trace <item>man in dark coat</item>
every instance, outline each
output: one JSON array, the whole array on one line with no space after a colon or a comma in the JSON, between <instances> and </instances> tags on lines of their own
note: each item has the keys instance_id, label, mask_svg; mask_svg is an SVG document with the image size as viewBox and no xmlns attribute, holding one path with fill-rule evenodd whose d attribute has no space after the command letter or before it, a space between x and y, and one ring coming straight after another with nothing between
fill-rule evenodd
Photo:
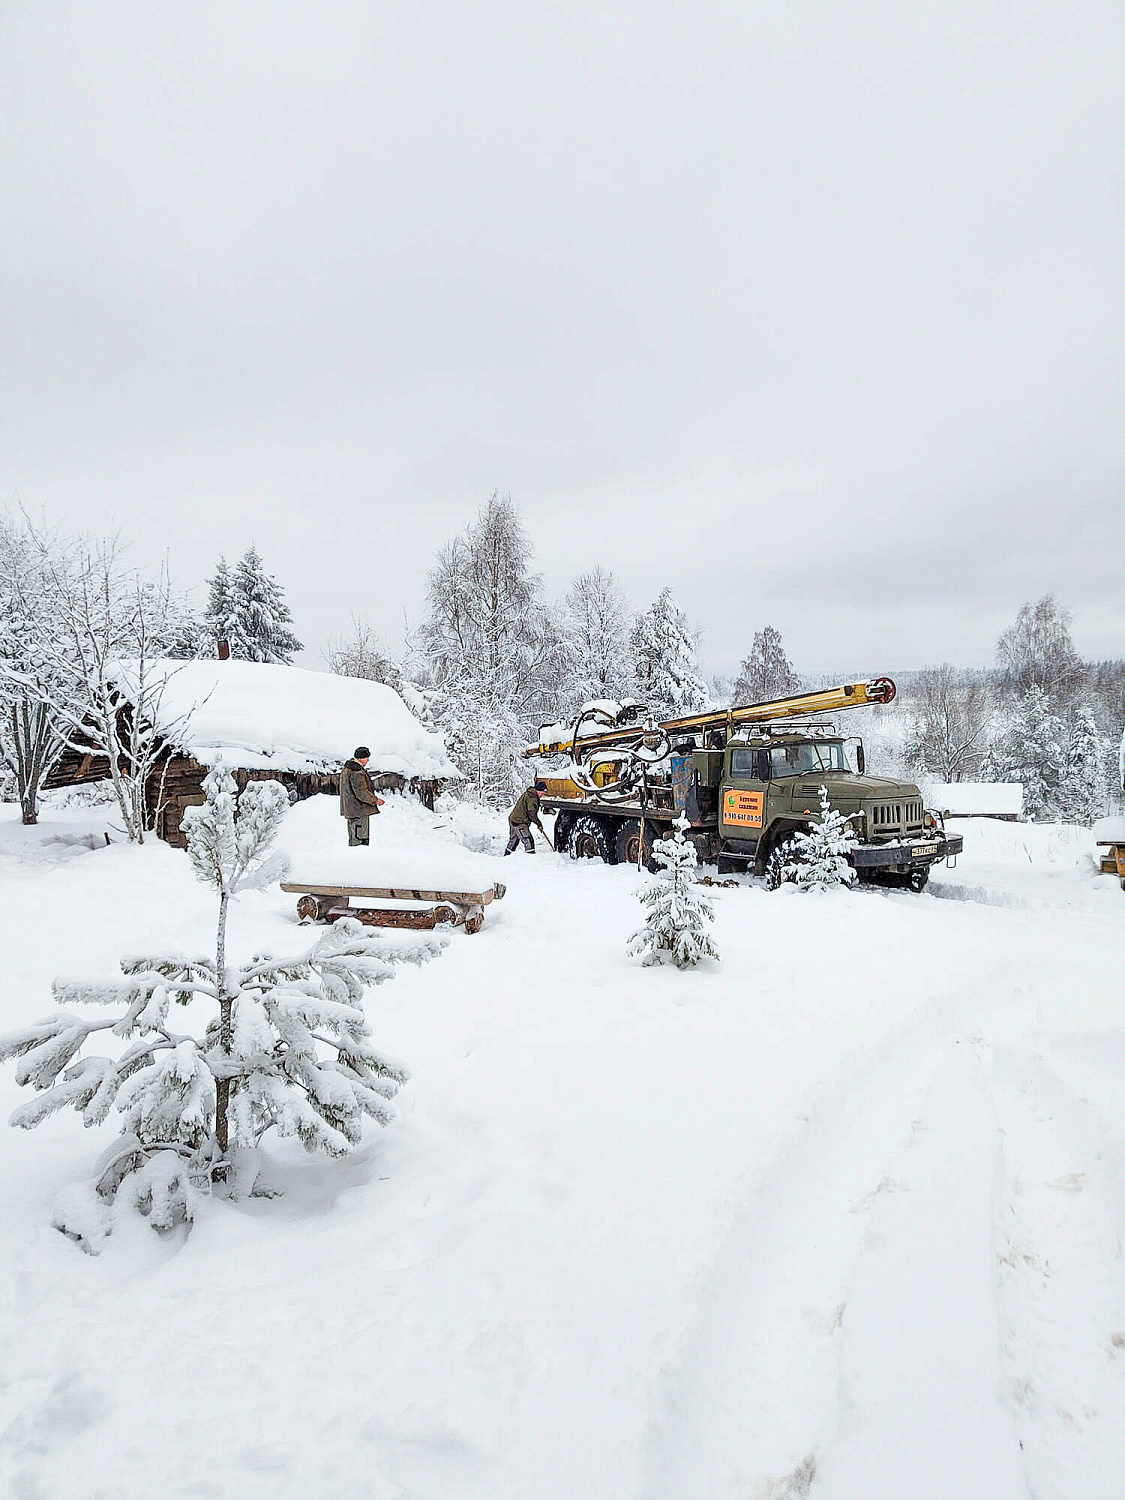
<instances>
[{"instance_id":1,"label":"man in dark coat","mask_svg":"<svg viewBox=\"0 0 1125 1500\"><path fill-rule=\"evenodd\" d=\"M369 747L359 745L351 759L345 762L340 778L340 812L347 820L349 846L369 845L370 817L377 814L384 801L377 796L371 779L366 769L370 755Z\"/></svg>"},{"instance_id":2,"label":"man in dark coat","mask_svg":"<svg viewBox=\"0 0 1125 1500\"><path fill-rule=\"evenodd\" d=\"M533 787L526 790L519 799L509 814L510 838L505 850L505 856L514 852L521 843L527 853L535 853L535 845L530 831L533 824L547 837L539 817L540 794L546 790L546 784L541 780L536 780Z\"/></svg>"}]
</instances>

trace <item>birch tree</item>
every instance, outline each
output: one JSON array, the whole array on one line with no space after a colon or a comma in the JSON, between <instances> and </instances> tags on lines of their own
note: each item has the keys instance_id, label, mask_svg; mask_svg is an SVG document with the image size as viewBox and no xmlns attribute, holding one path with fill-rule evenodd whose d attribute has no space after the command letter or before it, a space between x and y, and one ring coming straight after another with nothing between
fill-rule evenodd
<instances>
[{"instance_id":1,"label":"birch tree","mask_svg":"<svg viewBox=\"0 0 1125 1500\"><path fill-rule=\"evenodd\" d=\"M903 748L907 763L916 773L933 775L948 784L970 778L978 772L984 757L993 715L989 692L983 680L973 675L962 681L951 664L946 663L921 673L913 690L915 722Z\"/></svg>"},{"instance_id":2,"label":"birch tree","mask_svg":"<svg viewBox=\"0 0 1125 1500\"><path fill-rule=\"evenodd\" d=\"M1073 644L1070 633L1070 612L1058 604L1053 595L1046 595L1034 604L1024 603L1011 626L1001 634L997 644L997 659L1007 685L1022 697L1034 686L1049 698L1061 701L1069 698L1083 682L1085 667Z\"/></svg>"},{"instance_id":3,"label":"birch tree","mask_svg":"<svg viewBox=\"0 0 1125 1500\"><path fill-rule=\"evenodd\" d=\"M561 628L543 600L542 579L530 569L532 548L511 498L494 494L465 531L441 547L427 581L427 615L412 644L421 684L431 690L431 704L454 758L470 778L480 799L497 803L508 798L526 777L518 755L520 743L540 721L557 714L560 691L569 676L570 654Z\"/></svg>"},{"instance_id":4,"label":"birch tree","mask_svg":"<svg viewBox=\"0 0 1125 1500\"><path fill-rule=\"evenodd\" d=\"M350 636L329 644L323 654L328 670L334 674L377 682L390 686L397 692L402 690L403 676L401 665L385 651L373 626L361 617L353 616Z\"/></svg>"},{"instance_id":5,"label":"birch tree","mask_svg":"<svg viewBox=\"0 0 1125 1500\"><path fill-rule=\"evenodd\" d=\"M156 824L164 800L160 771L166 747L186 725L191 710L170 721L161 719L161 701L172 671L165 657L174 598L166 571L154 583L122 567L116 539L88 545L65 558L54 555L39 538L40 555L52 629L38 646L49 678L42 699L67 747L103 758L127 838L140 844Z\"/></svg>"},{"instance_id":6,"label":"birch tree","mask_svg":"<svg viewBox=\"0 0 1125 1500\"><path fill-rule=\"evenodd\" d=\"M47 574L39 548L25 527L0 517L0 761L13 776L24 825L37 823L40 790L67 746L50 703L61 686L61 675L47 646L53 634ZM53 540L48 544L58 552L60 544Z\"/></svg>"},{"instance_id":7,"label":"birch tree","mask_svg":"<svg viewBox=\"0 0 1125 1500\"><path fill-rule=\"evenodd\" d=\"M588 700L603 699L620 700L634 691L629 653L629 626L627 605L624 593L612 572L599 565L575 578L567 594L564 609L564 628L572 656L570 694L575 709Z\"/></svg>"},{"instance_id":8,"label":"birch tree","mask_svg":"<svg viewBox=\"0 0 1125 1500\"><path fill-rule=\"evenodd\" d=\"M800 681L787 657L779 630L767 624L762 630L755 633L750 653L743 660L733 687L735 703L748 704L768 701L790 695L798 690Z\"/></svg>"}]
</instances>

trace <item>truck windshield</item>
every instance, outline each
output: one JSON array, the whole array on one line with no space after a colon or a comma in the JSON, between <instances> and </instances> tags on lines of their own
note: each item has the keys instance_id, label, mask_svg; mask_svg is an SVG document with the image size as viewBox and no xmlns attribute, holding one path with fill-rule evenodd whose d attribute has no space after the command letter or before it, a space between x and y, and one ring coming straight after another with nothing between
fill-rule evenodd
<instances>
[{"instance_id":1,"label":"truck windshield","mask_svg":"<svg viewBox=\"0 0 1125 1500\"><path fill-rule=\"evenodd\" d=\"M841 742L805 742L771 749L770 754L771 777L778 778L811 772L830 771L846 771L851 770Z\"/></svg>"}]
</instances>

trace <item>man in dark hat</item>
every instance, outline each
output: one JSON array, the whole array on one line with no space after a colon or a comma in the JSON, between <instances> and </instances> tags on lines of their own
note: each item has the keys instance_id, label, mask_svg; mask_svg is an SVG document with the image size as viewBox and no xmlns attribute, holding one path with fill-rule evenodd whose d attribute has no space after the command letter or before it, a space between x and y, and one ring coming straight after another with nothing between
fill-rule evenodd
<instances>
[{"instance_id":1,"label":"man in dark hat","mask_svg":"<svg viewBox=\"0 0 1125 1500\"><path fill-rule=\"evenodd\" d=\"M349 846L368 846L370 841L370 817L377 814L384 801L377 796L371 779L366 769L370 756L370 748L359 745L351 759L345 762L339 781L341 815L347 819Z\"/></svg>"},{"instance_id":2,"label":"man in dark hat","mask_svg":"<svg viewBox=\"0 0 1125 1500\"><path fill-rule=\"evenodd\" d=\"M538 778L532 787L523 793L509 814L510 838L505 850L505 856L513 853L521 843L527 853L535 853L535 846L530 830L534 823L547 838L539 817L540 794L546 791L546 783Z\"/></svg>"}]
</instances>

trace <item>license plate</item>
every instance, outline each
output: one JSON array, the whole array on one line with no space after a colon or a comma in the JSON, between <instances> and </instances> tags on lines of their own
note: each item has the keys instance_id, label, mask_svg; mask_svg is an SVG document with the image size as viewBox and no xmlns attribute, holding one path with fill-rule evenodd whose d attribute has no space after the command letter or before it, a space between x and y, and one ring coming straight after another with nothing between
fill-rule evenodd
<instances>
[{"instance_id":1,"label":"license plate","mask_svg":"<svg viewBox=\"0 0 1125 1500\"><path fill-rule=\"evenodd\" d=\"M933 855L938 853L939 847L937 843L913 846L910 853L913 858L918 858Z\"/></svg>"}]
</instances>

